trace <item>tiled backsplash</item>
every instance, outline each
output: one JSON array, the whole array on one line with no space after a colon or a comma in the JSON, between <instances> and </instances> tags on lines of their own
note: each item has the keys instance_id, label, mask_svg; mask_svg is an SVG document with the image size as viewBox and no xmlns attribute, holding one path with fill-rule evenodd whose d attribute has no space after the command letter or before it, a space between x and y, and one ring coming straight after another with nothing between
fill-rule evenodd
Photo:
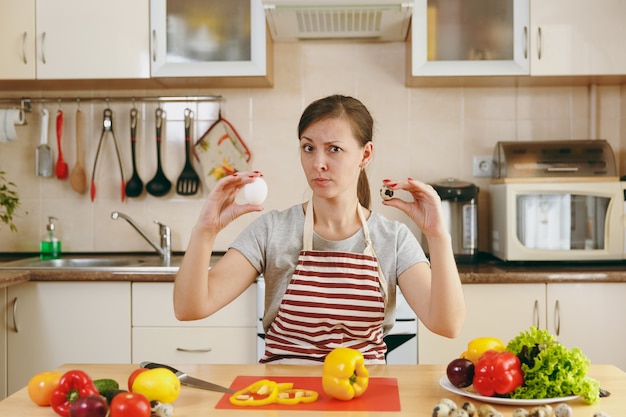
<instances>
[{"instance_id":1,"label":"tiled backsplash","mask_svg":"<svg viewBox=\"0 0 626 417\"><path fill-rule=\"evenodd\" d=\"M381 206L377 197L381 179L413 177L428 182L451 176L470 181L479 185L479 247L488 250L488 179L471 177L472 155L490 155L498 140L586 139L591 137L590 95L588 86L459 88L405 88L405 45L401 43L365 44L306 43L275 44L275 86L267 89L179 90L108 92L111 96L140 95L186 96L219 94L223 96L222 113L235 127L246 142L253 156L251 167L264 173L270 189L265 209L281 209L304 200L310 195L300 168L296 129L301 110L312 100L333 93L352 95L362 100L369 108L375 120L375 156L368 172L373 194L374 208L395 219L405 220L403 213ZM191 197L178 196L173 190L166 197L143 196L120 202L120 177L112 141L105 141L96 177L97 193L95 201L72 190L69 180L36 177L35 172L35 151L40 139L39 104L35 104L25 126L17 126L19 140L0 144L0 167L17 186L22 205L16 220L19 232L13 233L0 223L0 252L36 252L48 217L56 216L64 252L88 252L151 251L150 246L125 222L111 220L110 213L115 210L128 214L156 240L158 229L154 219L171 226L173 250L183 252L207 191ZM617 156L621 175L626 174L626 87L614 85L597 87L597 138L608 139ZM183 111L186 103L165 106L168 116L162 155L165 173L174 185L184 163ZM136 103L142 117L137 137L138 169L144 184L152 178L156 170L154 115L155 103ZM103 102L80 103L85 119L85 156L87 172L90 180L95 151L102 131ZM114 129L121 148L126 178L131 176L129 111L133 103L110 103L114 113ZM75 115L77 104L64 102L63 154L71 170L76 160ZM194 142L215 118L216 107L200 103L195 110ZM64 97L89 96L94 92L4 91L0 97ZM225 250L236 234L256 216L247 215L231 224L219 237L215 250ZM57 158L55 119L58 104L49 102L50 119L49 144Z\"/></svg>"}]
</instances>

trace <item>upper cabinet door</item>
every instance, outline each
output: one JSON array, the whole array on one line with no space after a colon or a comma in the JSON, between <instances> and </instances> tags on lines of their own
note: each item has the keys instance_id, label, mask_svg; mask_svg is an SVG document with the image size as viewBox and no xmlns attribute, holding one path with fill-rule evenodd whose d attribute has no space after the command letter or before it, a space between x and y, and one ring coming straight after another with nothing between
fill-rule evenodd
<instances>
[{"instance_id":1,"label":"upper cabinet door","mask_svg":"<svg viewBox=\"0 0 626 417\"><path fill-rule=\"evenodd\" d=\"M149 0L107 0L106 2L94 0L65 0L45 1L38 0L36 6L37 46L37 79L110 79L149 78Z\"/></svg>"},{"instance_id":2,"label":"upper cabinet door","mask_svg":"<svg viewBox=\"0 0 626 417\"><path fill-rule=\"evenodd\" d=\"M36 67L35 60L35 0L16 1L12 0L0 0L0 56L2 56L2 65L0 65L0 79L34 79Z\"/></svg>"},{"instance_id":3,"label":"upper cabinet door","mask_svg":"<svg viewBox=\"0 0 626 417\"><path fill-rule=\"evenodd\" d=\"M530 34L531 56L531 75L626 75L626 55L624 47L626 36L626 2L622 0L598 0L592 2L588 0L531 0L531 29Z\"/></svg>"},{"instance_id":4,"label":"upper cabinet door","mask_svg":"<svg viewBox=\"0 0 626 417\"><path fill-rule=\"evenodd\" d=\"M529 25L529 0L414 0L412 27L412 76L450 76L529 75L528 29Z\"/></svg>"},{"instance_id":5,"label":"upper cabinet door","mask_svg":"<svg viewBox=\"0 0 626 417\"><path fill-rule=\"evenodd\" d=\"M156 77L183 77L262 76L266 75L266 27L264 11L261 0L150 0L151 76Z\"/></svg>"}]
</instances>

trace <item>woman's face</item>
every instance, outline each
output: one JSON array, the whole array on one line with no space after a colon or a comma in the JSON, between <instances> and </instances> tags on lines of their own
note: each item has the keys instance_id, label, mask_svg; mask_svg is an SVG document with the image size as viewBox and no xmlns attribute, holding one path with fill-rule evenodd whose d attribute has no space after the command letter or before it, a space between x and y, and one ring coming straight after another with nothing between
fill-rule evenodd
<instances>
[{"instance_id":1,"label":"woman's face","mask_svg":"<svg viewBox=\"0 0 626 417\"><path fill-rule=\"evenodd\" d=\"M333 199L346 193L350 193L356 196L358 179L361 168L366 166L372 155L372 143L368 142L363 148L354 136L349 122L341 118L327 118L313 123L303 131L300 140L301 163L309 185L317 197Z\"/></svg>"}]
</instances>

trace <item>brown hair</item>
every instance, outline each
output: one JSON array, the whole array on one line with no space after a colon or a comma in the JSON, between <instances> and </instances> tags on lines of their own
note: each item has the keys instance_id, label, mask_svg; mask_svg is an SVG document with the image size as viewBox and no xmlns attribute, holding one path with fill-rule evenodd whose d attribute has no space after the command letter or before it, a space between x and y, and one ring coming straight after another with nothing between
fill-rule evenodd
<instances>
[{"instance_id":1,"label":"brown hair","mask_svg":"<svg viewBox=\"0 0 626 417\"><path fill-rule=\"evenodd\" d=\"M351 126L352 132L362 147L372 140L373 134L373 119L367 108L358 100L352 97L340 95L332 95L313 102L305 109L300 119L298 126L298 138L300 138L303 131L313 123L328 118L344 118L348 120ZM357 188L357 193L360 204L364 207L369 209L371 200L371 196L368 178L364 168L360 172Z\"/></svg>"}]
</instances>

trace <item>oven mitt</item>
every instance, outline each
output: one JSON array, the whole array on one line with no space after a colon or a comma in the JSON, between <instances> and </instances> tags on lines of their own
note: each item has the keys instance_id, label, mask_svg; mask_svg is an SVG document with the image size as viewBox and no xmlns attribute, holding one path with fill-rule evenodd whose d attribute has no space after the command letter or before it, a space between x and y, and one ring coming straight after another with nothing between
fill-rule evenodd
<instances>
[{"instance_id":1,"label":"oven mitt","mask_svg":"<svg viewBox=\"0 0 626 417\"><path fill-rule=\"evenodd\" d=\"M194 152L196 157L201 164L204 181L209 190L222 178L235 172L247 170L251 155L247 147L239 135L234 128L220 113L217 121L210 126L208 130L204 133L194 146Z\"/></svg>"}]
</instances>

